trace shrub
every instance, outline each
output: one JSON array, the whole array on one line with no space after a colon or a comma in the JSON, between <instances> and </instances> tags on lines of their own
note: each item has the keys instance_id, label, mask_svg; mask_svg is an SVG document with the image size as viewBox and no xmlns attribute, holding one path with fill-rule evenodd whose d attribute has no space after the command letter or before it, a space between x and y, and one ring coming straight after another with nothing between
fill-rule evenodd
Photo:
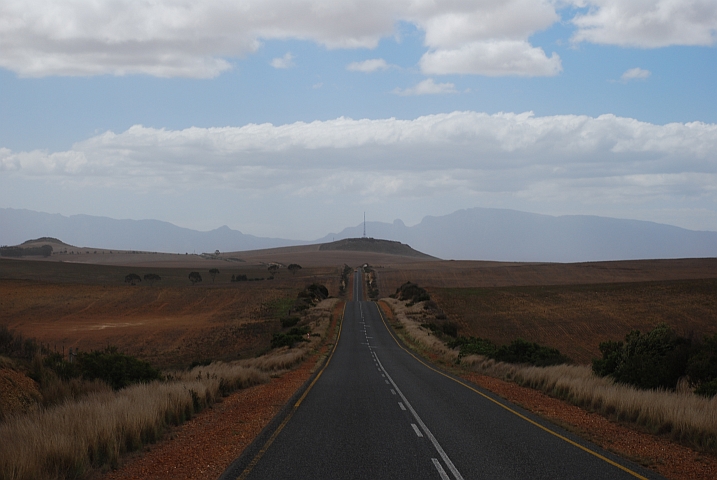
<instances>
[{"instance_id":1,"label":"shrub","mask_svg":"<svg viewBox=\"0 0 717 480\"><path fill-rule=\"evenodd\" d=\"M440 335L446 335L457 339L458 333L458 329L457 325L451 322L445 323L439 326L432 322L428 323L421 324L421 326L430 330L434 333Z\"/></svg>"},{"instance_id":2,"label":"shrub","mask_svg":"<svg viewBox=\"0 0 717 480\"><path fill-rule=\"evenodd\" d=\"M83 377L88 380L101 379L117 390L135 383L144 383L161 378L160 372L152 367L149 363L118 352L116 347L108 347L103 351L93 351L88 353L82 352L77 357Z\"/></svg>"},{"instance_id":3,"label":"shrub","mask_svg":"<svg viewBox=\"0 0 717 480\"><path fill-rule=\"evenodd\" d=\"M408 301L408 306L424 301L430 301L430 296L426 290L410 282L406 282L398 288L396 292L392 297L402 301Z\"/></svg>"},{"instance_id":4,"label":"shrub","mask_svg":"<svg viewBox=\"0 0 717 480\"><path fill-rule=\"evenodd\" d=\"M527 341L522 339L516 339L508 345L504 345L497 349L491 357L496 360L508 363L517 363L528 364L536 366L547 366L567 363L570 360L557 349L550 347L542 346L536 343Z\"/></svg>"},{"instance_id":5,"label":"shrub","mask_svg":"<svg viewBox=\"0 0 717 480\"><path fill-rule=\"evenodd\" d=\"M593 371L600 376L610 376L619 382L633 385L639 388L648 389L664 388L674 390L680 377L684 376L686 371L691 352L691 343L688 339L678 336L667 324L659 324L650 332L643 334L639 331L635 330L626 335L624 342L602 342L599 347L604 358L593 360ZM697 362L693 362L695 371L699 371Z\"/></svg>"},{"instance_id":6,"label":"shrub","mask_svg":"<svg viewBox=\"0 0 717 480\"><path fill-rule=\"evenodd\" d=\"M717 335L711 337L707 337L698 345L693 349L693 353L689 359L687 365L686 372L692 385L698 387L696 393L707 396L714 396L717 392Z\"/></svg>"},{"instance_id":7,"label":"shrub","mask_svg":"<svg viewBox=\"0 0 717 480\"><path fill-rule=\"evenodd\" d=\"M490 358L495 354L497 347L491 340L475 337L467 337L461 336L448 343L449 348L453 348L460 347L459 354L459 358L469 355L482 355Z\"/></svg>"},{"instance_id":8,"label":"shrub","mask_svg":"<svg viewBox=\"0 0 717 480\"><path fill-rule=\"evenodd\" d=\"M285 317L287 318L282 318L281 321L282 328L287 328L295 326L299 321L299 317Z\"/></svg>"},{"instance_id":9,"label":"shrub","mask_svg":"<svg viewBox=\"0 0 717 480\"><path fill-rule=\"evenodd\" d=\"M193 271L188 276L188 277L190 281L194 286L197 283L202 282L202 278L199 272Z\"/></svg>"},{"instance_id":10,"label":"shrub","mask_svg":"<svg viewBox=\"0 0 717 480\"><path fill-rule=\"evenodd\" d=\"M297 296L297 300L292 310L299 311L305 310L325 299L329 297L328 289L323 285L314 283L304 288Z\"/></svg>"},{"instance_id":11,"label":"shrub","mask_svg":"<svg viewBox=\"0 0 717 480\"><path fill-rule=\"evenodd\" d=\"M569 359L557 349L540 345L536 343L526 341L522 339L516 339L508 345L498 346L490 340L476 337L467 337L461 336L448 343L449 348L460 347L459 359L469 355L481 355L497 361L516 364L527 364L537 366L547 366L568 363Z\"/></svg>"},{"instance_id":12,"label":"shrub","mask_svg":"<svg viewBox=\"0 0 717 480\"><path fill-rule=\"evenodd\" d=\"M285 346L292 348L298 342L307 342L306 336L311 330L305 326L303 327L294 327L287 333L275 333L272 338L271 345L272 348L279 348Z\"/></svg>"}]
</instances>

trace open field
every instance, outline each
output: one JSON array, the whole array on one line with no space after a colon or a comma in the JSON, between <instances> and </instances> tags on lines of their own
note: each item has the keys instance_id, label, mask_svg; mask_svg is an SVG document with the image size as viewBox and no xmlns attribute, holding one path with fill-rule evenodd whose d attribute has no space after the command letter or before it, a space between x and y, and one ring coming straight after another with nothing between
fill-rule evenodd
<instances>
[{"instance_id":1,"label":"open field","mask_svg":"<svg viewBox=\"0 0 717 480\"><path fill-rule=\"evenodd\" d=\"M307 284L318 282L327 286L331 295L338 295L340 268L319 267L302 269L294 275L283 269L273 280L230 282L231 274L245 274L250 278L270 276L264 267L253 266L220 271L213 284L207 269L200 270L205 280L193 287L187 278L190 269L140 269L133 267L73 264L19 260L0 260L0 322L26 337L32 337L58 351L77 348L86 351L115 345L123 352L146 360L159 367L179 366L208 359L228 360L254 355L268 349L272 334L280 329L279 318L287 314L297 295ZM150 272L159 274L163 279L151 286L143 282L135 287L124 284L124 275L134 271L141 276Z\"/></svg>"},{"instance_id":2,"label":"open field","mask_svg":"<svg viewBox=\"0 0 717 480\"><path fill-rule=\"evenodd\" d=\"M407 280L426 288L451 321L458 325L460 334L487 338L499 344L507 343L519 337L557 348L576 362L587 363L599 356L598 343L607 340L622 340L632 329L651 330L657 323L665 322L684 335L692 335L696 338L717 333L717 259L679 259L569 264L509 264L493 262L440 262L407 265L402 268L377 268L381 296L386 296Z\"/></svg>"},{"instance_id":3,"label":"open field","mask_svg":"<svg viewBox=\"0 0 717 480\"><path fill-rule=\"evenodd\" d=\"M375 265L379 276L379 287L382 297L395 292L396 288L408 280L426 287L457 288L517 286L561 285L637 282L717 278L717 258L691 259L636 260L626 261L571 263L519 263L468 261L444 261L407 263L396 267Z\"/></svg>"},{"instance_id":4,"label":"open field","mask_svg":"<svg viewBox=\"0 0 717 480\"><path fill-rule=\"evenodd\" d=\"M460 334L487 338L499 344L506 344L519 337L558 349L576 362L587 363L600 356L599 343L606 340L623 340L626 333L634 329L648 331L664 321L682 335L698 339L717 333L717 279L687 280L584 285L481 288L430 288L432 297L446 313L449 319L458 325Z\"/></svg>"}]
</instances>

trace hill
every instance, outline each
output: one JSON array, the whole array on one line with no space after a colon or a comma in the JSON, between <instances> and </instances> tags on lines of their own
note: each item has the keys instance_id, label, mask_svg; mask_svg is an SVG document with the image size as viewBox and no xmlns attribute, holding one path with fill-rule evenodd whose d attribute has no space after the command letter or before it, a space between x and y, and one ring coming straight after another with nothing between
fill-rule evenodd
<instances>
[{"instance_id":1,"label":"hill","mask_svg":"<svg viewBox=\"0 0 717 480\"><path fill-rule=\"evenodd\" d=\"M320 251L330 251L334 250L355 251L380 253L420 258L436 258L415 250L408 245L395 241L371 238L348 238L342 240L321 244L319 248Z\"/></svg>"}]
</instances>

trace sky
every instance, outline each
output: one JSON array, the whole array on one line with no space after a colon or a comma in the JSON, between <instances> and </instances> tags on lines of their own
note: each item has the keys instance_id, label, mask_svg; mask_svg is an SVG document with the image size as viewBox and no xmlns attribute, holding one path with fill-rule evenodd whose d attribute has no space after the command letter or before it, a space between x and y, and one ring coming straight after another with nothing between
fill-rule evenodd
<instances>
[{"instance_id":1,"label":"sky","mask_svg":"<svg viewBox=\"0 0 717 480\"><path fill-rule=\"evenodd\" d=\"M203 231L225 226L253 235L309 240L358 224L363 220L417 223L426 215L442 215L473 207L506 208L553 215L583 214L654 221L691 229L717 231L717 0L102 0L0 0L0 208L21 208L65 215L86 214L125 219L156 219Z\"/></svg>"}]
</instances>

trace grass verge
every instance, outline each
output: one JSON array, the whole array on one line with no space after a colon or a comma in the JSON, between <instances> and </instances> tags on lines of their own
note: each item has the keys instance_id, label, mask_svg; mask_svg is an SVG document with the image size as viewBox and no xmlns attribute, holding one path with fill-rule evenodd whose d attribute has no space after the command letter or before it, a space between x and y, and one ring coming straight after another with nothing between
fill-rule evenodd
<instances>
[{"instance_id":1,"label":"grass verge","mask_svg":"<svg viewBox=\"0 0 717 480\"><path fill-rule=\"evenodd\" d=\"M717 453L717 397L710 399L698 396L689 391L640 390L630 386L616 383L609 378L596 376L588 365L561 365L546 367L539 367L511 364L500 362L478 355L465 356L457 365L458 352L447 347L445 343L419 324L427 322L420 304L408 308L400 302L390 299L384 299L385 311L390 310L394 319L392 323L400 327L396 332L418 353L453 369L460 369L515 382L520 385L535 389L590 411L596 412L616 421L634 425L654 434L663 434L675 441L704 452Z\"/></svg>"}]
</instances>

